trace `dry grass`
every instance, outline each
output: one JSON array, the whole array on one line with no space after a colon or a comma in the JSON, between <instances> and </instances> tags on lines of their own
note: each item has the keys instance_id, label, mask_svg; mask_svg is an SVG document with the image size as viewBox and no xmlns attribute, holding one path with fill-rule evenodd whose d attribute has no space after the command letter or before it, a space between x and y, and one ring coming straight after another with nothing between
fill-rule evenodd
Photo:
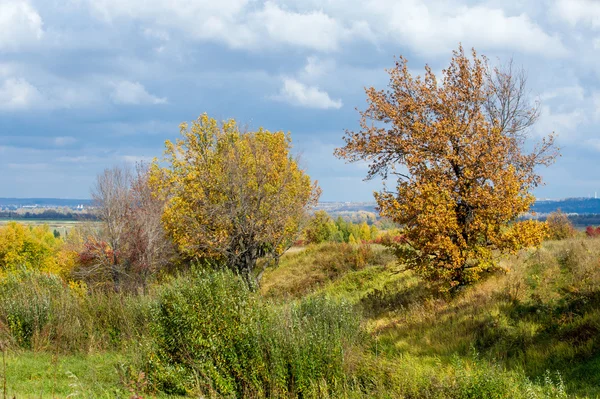
<instances>
[{"instance_id":1,"label":"dry grass","mask_svg":"<svg viewBox=\"0 0 600 399\"><path fill-rule=\"evenodd\" d=\"M264 294L269 295L304 295L308 292L346 299L361 306L364 316L364 325L376 342L374 350L396 365L402 359L410 358L411 367L423 367L435 360L449 368L456 357L469 361L474 353L489 362L499 362L502 368L524 374L532 379L543 379L547 371L559 371L565 378L567 388L573 394L595 396L600 395L600 331L600 240L579 237L574 239L547 242L538 250L525 251L502 262L509 272L495 275L476 285L464 289L452 298L441 296L409 272L397 273L397 267L389 258L365 268L344 267L334 274L328 274L327 262L332 262L326 255L335 251L330 248L320 247L291 257L265 279Z\"/></svg>"}]
</instances>

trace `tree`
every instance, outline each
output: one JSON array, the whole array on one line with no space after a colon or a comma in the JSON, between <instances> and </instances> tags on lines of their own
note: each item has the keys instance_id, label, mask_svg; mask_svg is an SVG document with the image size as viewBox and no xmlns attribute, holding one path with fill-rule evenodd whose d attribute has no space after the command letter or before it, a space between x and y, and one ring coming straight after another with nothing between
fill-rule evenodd
<instances>
[{"instance_id":1,"label":"tree","mask_svg":"<svg viewBox=\"0 0 600 399\"><path fill-rule=\"evenodd\" d=\"M140 287L145 291L148 278L160 270L168 266L175 256L174 247L166 235L161 220L164 206L164 202L153 195L148 185L148 166L139 163L134 174L129 168L117 166L103 171L98 177L92 192L101 228L90 228L84 233L86 237L79 254L80 267L77 274L96 284L106 284L108 281L114 290L119 291L123 289L131 290Z\"/></svg>"},{"instance_id":2,"label":"tree","mask_svg":"<svg viewBox=\"0 0 600 399\"><path fill-rule=\"evenodd\" d=\"M371 238L371 230L369 226L366 222L364 222L360 224L359 232L359 236L360 240L365 241L369 241Z\"/></svg>"},{"instance_id":3,"label":"tree","mask_svg":"<svg viewBox=\"0 0 600 399\"><path fill-rule=\"evenodd\" d=\"M534 221L516 222L517 217L527 211L535 199L529 192L542 181L535 171L535 166L551 164L557 154L553 135L545 138L528 153L523 150L531 127L538 117L538 104L531 104L527 98L525 74L513 71L512 63L502 68L489 68L486 57L479 57L474 49L470 59L461 46L453 55L450 65L444 71L441 82L426 65L424 78L411 76L405 59L401 57L389 71L390 81L388 91L367 88L368 108L361 112L359 132L346 131L345 146L336 150L336 155L349 161L369 161L368 179L380 175L385 181L392 175L397 181L396 191L383 190L375 195L381 215L401 225L404 243L398 249L407 266L429 279L440 282L445 290L475 281L483 273L497 268L496 251L505 252L540 243L545 233L545 226Z\"/></svg>"},{"instance_id":4,"label":"tree","mask_svg":"<svg viewBox=\"0 0 600 399\"><path fill-rule=\"evenodd\" d=\"M318 244L323 242L332 240L337 230L337 226L336 225L326 211L320 210L315 212L313 216L310 219L305 229L304 233L307 240L310 243Z\"/></svg>"},{"instance_id":5,"label":"tree","mask_svg":"<svg viewBox=\"0 0 600 399\"><path fill-rule=\"evenodd\" d=\"M282 132L270 132L261 128L255 132L241 132L235 121L231 120L220 123L204 114L190 125L181 124L181 138L175 144L167 140L164 161L167 167L161 167L158 162L153 162L151 181L156 194L167 200L163 222L170 236L182 252L192 259L212 261L230 268L244 277L249 286L255 287L267 265L277 260L292 244L299 233L300 224L306 217L306 213L318 200L321 191L300 168L297 161L290 155L291 143L290 135ZM266 260L257 271L257 261L260 257Z\"/></svg>"},{"instance_id":6,"label":"tree","mask_svg":"<svg viewBox=\"0 0 600 399\"><path fill-rule=\"evenodd\" d=\"M0 274L6 272L11 272L23 268L38 270L60 274L64 273L70 266L60 254L63 245L63 241L56 238L47 225L29 226L14 222L9 222L7 225L0 227Z\"/></svg>"}]
</instances>

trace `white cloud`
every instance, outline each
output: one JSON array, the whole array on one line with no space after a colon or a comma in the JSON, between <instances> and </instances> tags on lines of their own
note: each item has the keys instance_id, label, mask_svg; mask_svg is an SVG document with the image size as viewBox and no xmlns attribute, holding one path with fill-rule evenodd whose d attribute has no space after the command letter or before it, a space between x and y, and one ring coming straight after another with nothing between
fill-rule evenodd
<instances>
[{"instance_id":1,"label":"white cloud","mask_svg":"<svg viewBox=\"0 0 600 399\"><path fill-rule=\"evenodd\" d=\"M338 19L326 14L321 10L311 10L305 13L291 12L283 9L271 1L265 3L264 9L252 15L253 23L250 28L257 31L262 26L266 31L266 37L275 42L322 51L332 51L337 50L342 40L365 33L361 24L348 28L344 27Z\"/></svg>"},{"instance_id":2,"label":"white cloud","mask_svg":"<svg viewBox=\"0 0 600 399\"><path fill-rule=\"evenodd\" d=\"M316 56L310 56L307 58L307 62L302 72L303 77L310 79L315 79L323 76L335 70L336 66L335 61L331 59L327 59L323 60Z\"/></svg>"},{"instance_id":3,"label":"white cloud","mask_svg":"<svg viewBox=\"0 0 600 399\"><path fill-rule=\"evenodd\" d=\"M558 37L548 35L538 24L531 20L527 14L507 15L503 9L484 6L468 6L455 2L403 0L393 2L372 0L365 3L366 13L369 8L379 19L377 32L386 34L389 39L398 40L411 46L415 51L427 54L445 53L450 49L456 48L458 42L463 42L464 46L482 49L508 49L551 56L562 56L568 52Z\"/></svg>"},{"instance_id":4,"label":"white cloud","mask_svg":"<svg viewBox=\"0 0 600 399\"><path fill-rule=\"evenodd\" d=\"M281 45L327 52L339 50L343 44L359 39L379 45L391 42L408 45L415 51L425 54L444 54L461 42L468 46L486 50L495 49L519 51L550 56L563 56L568 52L560 39L547 33L524 12L516 13L490 5L468 5L458 0L369 0L345 2L306 0L225 0L217 2L210 0L157 0L150 2L143 0L84 0L96 15L109 23L115 23L123 19L143 20L147 26L146 35L170 37L169 31L182 31L196 39L222 42L233 48L248 49L266 48ZM560 0L566 2L592 2L589 0Z\"/></svg>"},{"instance_id":5,"label":"white cloud","mask_svg":"<svg viewBox=\"0 0 600 399\"><path fill-rule=\"evenodd\" d=\"M595 92L592 96L593 112L594 118L596 121L600 121L600 92Z\"/></svg>"},{"instance_id":6,"label":"white cloud","mask_svg":"<svg viewBox=\"0 0 600 399\"><path fill-rule=\"evenodd\" d=\"M64 156L57 158L58 163L59 162L70 163L83 163L90 162L90 157L81 155L77 156Z\"/></svg>"},{"instance_id":7,"label":"white cloud","mask_svg":"<svg viewBox=\"0 0 600 399\"><path fill-rule=\"evenodd\" d=\"M148 93L143 85L138 82L124 81L114 84L114 89L111 95L113 102L117 104L128 105L157 104L163 104L167 103L167 99L158 97Z\"/></svg>"},{"instance_id":8,"label":"white cloud","mask_svg":"<svg viewBox=\"0 0 600 399\"><path fill-rule=\"evenodd\" d=\"M327 92L321 90L317 87L306 85L292 78L284 78L282 88L280 94L277 98L298 106L310 108L325 109L340 109L343 105L341 100L335 100L331 99Z\"/></svg>"},{"instance_id":9,"label":"white cloud","mask_svg":"<svg viewBox=\"0 0 600 399\"><path fill-rule=\"evenodd\" d=\"M42 170L46 170L51 166L47 163L8 163L7 165L9 169L20 170L30 170L37 171Z\"/></svg>"},{"instance_id":10,"label":"white cloud","mask_svg":"<svg viewBox=\"0 0 600 399\"><path fill-rule=\"evenodd\" d=\"M595 29L600 28L600 2L596 0L557 0L553 10L556 15L568 23L572 26L575 26L581 23L587 26Z\"/></svg>"},{"instance_id":11,"label":"white cloud","mask_svg":"<svg viewBox=\"0 0 600 399\"><path fill-rule=\"evenodd\" d=\"M150 3L144 0L86 0L95 15L109 23L114 23L122 19L131 19L142 20L153 26L145 29L146 36L164 39L170 37L168 30L181 31L196 39L222 42L233 48L254 49L282 45L312 49L318 51L333 51L339 49L341 42L356 37L368 37L372 34L367 23L361 20L347 21L325 12L320 8L300 11L288 9L281 1L225 0L217 2L210 0L157 0Z\"/></svg>"},{"instance_id":12,"label":"white cloud","mask_svg":"<svg viewBox=\"0 0 600 399\"><path fill-rule=\"evenodd\" d=\"M541 94L540 99L542 101L547 101L556 99L563 102L567 98L572 102L583 102L585 98L585 93L583 87L577 84L570 86L559 87L552 89L548 90Z\"/></svg>"},{"instance_id":13,"label":"white cloud","mask_svg":"<svg viewBox=\"0 0 600 399\"><path fill-rule=\"evenodd\" d=\"M553 132L557 133L561 141L573 141L578 135L578 127L588 122L588 118L584 109L579 108L568 111L561 111L563 110L554 111L548 106L545 105L541 107L540 118L535 127L535 131L541 136L545 136Z\"/></svg>"},{"instance_id":14,"label":"white cloud","mask_svg":"<svg viewBox=\"0 0 600 399\"><path fill-rule=\"evenodd\" d=\"M38 89L26 80L21 78L9 78L0 84L0 110L8 111L23 110L33 108L42 102L43 97Z\"/></svg>"},{"instance_id":15,"label":"white cloud","mask_svg":"<svg viewBox=\"0 0 600 399\"><path fill-rule=\"evenodd\" d=\"M0 0L0 50L17 50L23 46L27 46L40 40L44 33L42 19L36 10L25 0Z\"/></svg>"}]
</instances>

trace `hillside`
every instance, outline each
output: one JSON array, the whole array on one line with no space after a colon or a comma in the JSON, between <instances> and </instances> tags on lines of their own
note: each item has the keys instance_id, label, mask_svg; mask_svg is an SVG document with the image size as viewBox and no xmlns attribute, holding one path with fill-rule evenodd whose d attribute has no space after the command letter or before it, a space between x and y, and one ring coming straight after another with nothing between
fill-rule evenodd
<instances>
[{"instance_id":1,"label":"hillside","mask_svg":"<svg viewBox=\"0 0 600 399\"><path fill-rule=\"evenodd\" d=\"M568 199L554 200L539 200L532 206L531 210L537 213L545 214L557 211L559 209L566 213L589 214L600 214L600 199L592 198L566 198Z\"/></svg>"},{"instance_id":2,"label":"hillside","mask_svg":"<svg viewBox=\"0 0 600 399\"><path fill-rule=\"evenodd\" d=\"M508 386L553 381L545 398L559 393L562 383L569 396L596 397L600 394L600 280L600 240L578 238L565 241L546 242L541 250L524 252L503 262L508 273L490 277L487 281L464 290L455 298L444 297L431 290L409 272L398 272L398 266L387 256L382 248L373 249L366 262L340 271L333 258L326 258L332 249L314 248L289 257L280 268L271 271L265 278L262 294L282 299L302 295L321 295L350 301L362 310L365 328L376 341L375 354L380 365L389 364L391 384L399 384L397 395L413 397L438 397L432 392L446 384L483 377L478 372L485 374L486 382L478 381L473 389L481 391L468 397L510 397L499 393ZM510 396L518 398L521 394L515 391ZM485 391L496 390L495 394Z\"/></svg>"},{"instance_id":3,"label":"hillside","mask_svg":"<svg viewBox=\"0 0 600 399\"><path fill-rule=\"evenodd\" d=\"M287 390L297 390L302 397L395 398L532 398L598 397L600 390L600 240L580 237L570 240L545 242L541 249L525 251L502 261L506 271L450 296L440 294L411 273L400 269L391 253L382 246L329 243L301 248L284 255L278 267L266 271L259 293L247 292L242 281L231 274L196 270L163 281L141 296L128 297L104 291L83 295L77 285L67 287L56 277L28 272L3 281L0 291L0 331L5 347L7 392L18 397L165 397L170 394L193 396L212 390L214 397L288 397ZM223 385L200 387L186 370L211 370L213 380ZM254 391L255 384L265 387Z\"/></svg>"}]
</instances>

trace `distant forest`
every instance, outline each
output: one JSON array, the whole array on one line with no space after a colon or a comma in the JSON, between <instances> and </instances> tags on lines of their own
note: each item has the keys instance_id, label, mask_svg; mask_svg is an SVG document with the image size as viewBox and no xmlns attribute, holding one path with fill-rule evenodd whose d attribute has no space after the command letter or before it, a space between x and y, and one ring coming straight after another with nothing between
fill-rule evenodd
<instances>
[{"instance_id":1,"label":"distant forest","mask_svg":"<svg viewBox=\"0 0 600 399\"><path fill-rule=\"evenodd\" d=\"M97 216L91 213L61 211L50 209L39 212L27 212L5 211L0 211L0 219L11 220L53 220L76 221L90 221L97 220Z\"/></svg>"},{"instance_id":2,"label":"distant forest","mask_svg":"<svg viewBox=\"0 0 600 399\"><path fill-rule=\"evenodd\" d=\"M567 198L569 199L557 200L539 200L532 206L531 210L537 213L550 213L559 209L566 213L589 214L600 214L600 199L594 198Z\"/></svg>"}]
</instances>

